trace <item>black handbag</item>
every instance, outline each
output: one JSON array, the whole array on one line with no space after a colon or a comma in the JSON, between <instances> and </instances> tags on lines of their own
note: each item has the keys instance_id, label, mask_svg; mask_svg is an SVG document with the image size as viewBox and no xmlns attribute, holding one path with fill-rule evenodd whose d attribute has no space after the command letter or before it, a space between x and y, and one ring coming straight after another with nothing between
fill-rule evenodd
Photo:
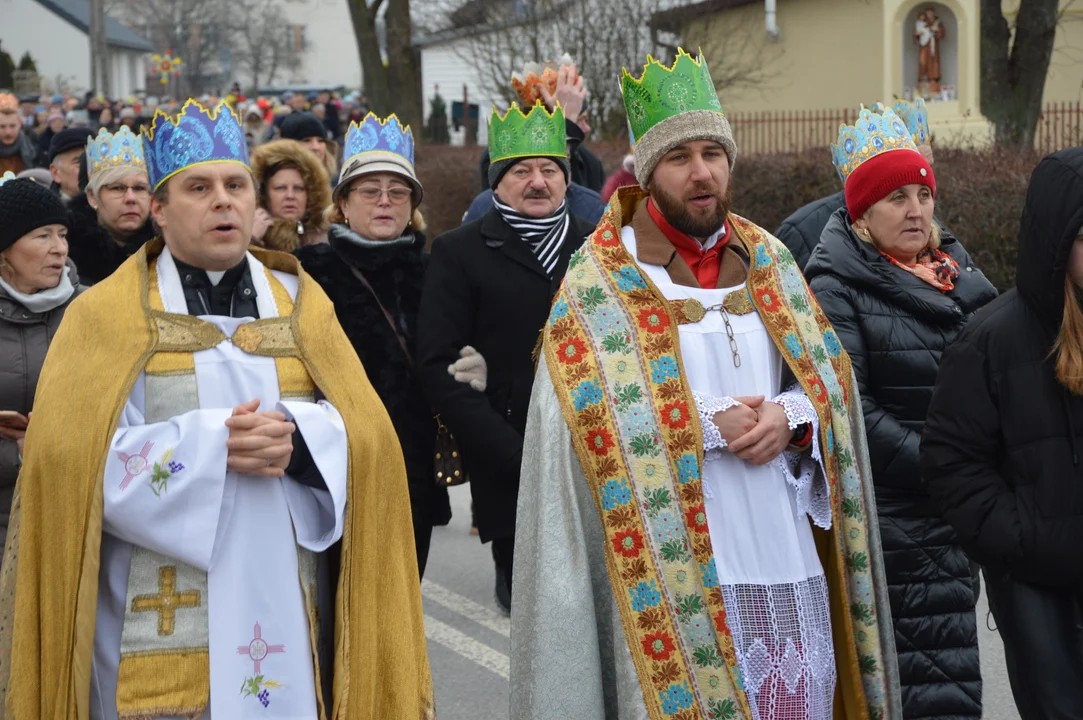
<instances>
[{"instance_id":1,"label":"black handbag","mask_svg":"<svg viewBox=\"0 0 1083 720\"><path fill-rule=\"evenodd\" d=\"M466 482L467 478L459 443L449 430L442 422L439 415L435 415L437 426L434 455L434 480L437 486L446 487L459 485ZM383 313L390 327L395 334L408 364L413 372L417 370L405 338L400 331L392 316L379 299L374 289L357 267L347 264L351 271L370 293Z\"/></svg>"}]
</instances>

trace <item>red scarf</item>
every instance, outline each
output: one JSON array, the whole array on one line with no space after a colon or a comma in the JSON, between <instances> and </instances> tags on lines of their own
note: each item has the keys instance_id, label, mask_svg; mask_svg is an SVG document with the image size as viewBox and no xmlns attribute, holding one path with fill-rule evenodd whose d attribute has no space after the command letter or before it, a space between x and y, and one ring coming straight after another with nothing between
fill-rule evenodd
<instances>
[{"instance_id":1,"label":"red scarf","mask_svg":"<svg viewBox=\"0 0 1083 720\"><path fill-rule=\"evenodd\" d=\"M727 244L729 236L728 220L724 222L723 234L709 250L704 250L703 245L691 236L674 228L656 207L651 198L647 204L648 214L688 265L702 288L716 288L721 266L721 254Z\"/></svg>"}]
</instances>

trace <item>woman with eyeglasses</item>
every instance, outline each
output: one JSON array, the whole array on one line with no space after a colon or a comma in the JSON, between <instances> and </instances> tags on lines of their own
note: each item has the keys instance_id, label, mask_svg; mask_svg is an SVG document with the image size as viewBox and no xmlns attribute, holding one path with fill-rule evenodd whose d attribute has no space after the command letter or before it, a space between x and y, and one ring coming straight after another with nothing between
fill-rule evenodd
<instances>
[{"instance_id":1,"label":"woman with eyeglasses","mask_svg":"<svg viewBox=\"0 0 1083 720\"><path fill-rule=\"evenodd\" d=\"M447 490L436 485L434 474L436 422L422 391L415 367L417 317L425 267L424 221L418 209L424 191L415 174L412 132L392 117L383 121L370 113L361 124L352 123L345 140L346 160L333 196L328 243L303 247L295 251L306 271L323 287L335 306L338 319L358 354L371 382L386 407L398 435L407 468L420 575L424 573L433 526L448 524L451 513Z\"/></svg>"},{"instance_id":2,"label":"woman with eyeglasses","mask_svg":"<svg viewBox=\"0 0 1083 720\"><path fill-rule=\"evenodd\" d=\"M72 230L69 236L69 255L78 268L82 283L92 285L106 278L156 234L150 216L150 187L140 139L125 126L114 134L103 129L87 143L86 162L89 179L85 193L74 196L68 206L72 216Z\"/></svg>"}]
</instances>

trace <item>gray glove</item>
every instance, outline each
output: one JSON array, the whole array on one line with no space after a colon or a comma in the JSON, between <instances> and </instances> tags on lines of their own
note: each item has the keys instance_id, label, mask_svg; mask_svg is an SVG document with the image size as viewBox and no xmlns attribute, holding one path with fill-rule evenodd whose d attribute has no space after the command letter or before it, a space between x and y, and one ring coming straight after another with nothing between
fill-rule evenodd
<instances>
[{"instance_id":1,"label":"gray glove","mask_svg":"<svg viewBox=\"0 0 1083 720\"><path fill-rule=\"evenodd\" d=\"M469 384L476 391L483 392L487 386L487 366L484 357L471 346L466 346L460 352L460 359L448 367L448 371L457 382Z\"/></svg>"}]
</instances>

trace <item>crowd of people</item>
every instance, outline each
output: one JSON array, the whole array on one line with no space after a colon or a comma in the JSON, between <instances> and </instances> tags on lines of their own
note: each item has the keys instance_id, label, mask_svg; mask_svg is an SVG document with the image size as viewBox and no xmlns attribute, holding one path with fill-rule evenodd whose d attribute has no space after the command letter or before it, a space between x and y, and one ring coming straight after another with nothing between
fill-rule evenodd
<instances>
[{"instance_id":1,"label":"crowd of people","mask_svg":"<svg viewBox=\"0 0 1083 720\"><path fill-rule=\"evenodd\" d=\"M515 83L521 101L491 115L483 186L458 228L427 241L413 131L396 118L362 114L328 97L284 97L283 112L238 98L132 105L0 96L0 520L6 542L0 573L0 705L14 718L257 717L436 718L419 592L435 528L451 519L448 486L469 478L475 528L493 553L495 603L512 618L510 717L793 720L981 718L982 688L975 609L983 577L1021 718L1083 717L1083 647L1078 638L1083 510L1077 428L1083 425L1083 147L1051 154L1034 170L1021 221L1017 287L1000 297L954 233L938 220L932 137L922 100L863 108L830 149L844 190L798 210L774 234L730 211L739 151L704 60L680 51L668 66L649 58L640 74L620 77L633 150L610 180L586 145L589 92L572 64Z\"/></svg>"}]
</instances>

